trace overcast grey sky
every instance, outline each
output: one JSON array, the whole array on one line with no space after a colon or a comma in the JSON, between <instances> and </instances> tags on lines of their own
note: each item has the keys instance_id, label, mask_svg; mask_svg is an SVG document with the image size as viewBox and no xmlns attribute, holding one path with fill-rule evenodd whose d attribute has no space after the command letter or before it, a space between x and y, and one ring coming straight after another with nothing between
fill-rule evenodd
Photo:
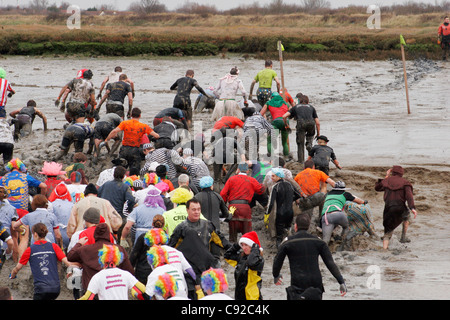
<instances>
[{"instance_id":1,"label":"overcast grey sky","mask_svg":"<svg viewBox=\"0 0 450 320\"><path fill-rule=\"evenodd\" d=\"M79 6L83 9L103 4L112 4L119 10L124 10L128 8L131 3L139 0L132 0L128 1L120 0L49 0L49 3L58 5L64 1ZM382 6L384 5L401 4L406 2L406 0L400 0L396 1L392 0L328 0L333 8L345 7L352 4L365 6L374 5ZM191 2L195 2L200 4L215 5L218 10L225 10L237 7L240 5L250 4L256 1L256 0L192 0ZM165 4L168 10L173 10L183 5L187 1L183 0L160 0L161 3ZM30 0L0 0L0 5L4 6L9 5L18 5L25 6L29 4ZM440 3L444 0L418 0L412 2L423 3L429 3L431 4ZM290 4L301 4L302 0L284 0L285 3ZM272 0L257 0L257 2L261 5L269 4Z\"/></svg>"}]
</instances>

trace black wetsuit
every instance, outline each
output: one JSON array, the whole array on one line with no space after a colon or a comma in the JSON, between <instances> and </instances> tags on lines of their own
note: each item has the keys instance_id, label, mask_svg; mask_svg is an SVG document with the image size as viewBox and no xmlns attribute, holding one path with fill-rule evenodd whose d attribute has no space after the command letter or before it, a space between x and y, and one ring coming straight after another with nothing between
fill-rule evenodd
<instances>
[{"instance_id":1,"label":"black wetsuit","mask_svg":"<svg viewBox=\"0 0 450 320\"><path fill-rule=\"evenodd\" d=\"M206 96L207 95L204 90L200 87L195 79L188 77L182 77L177 80L170 88L170 90L177 90L177 93L174 99L173 106L175 108L181 109L185 114L186 120L192 120L192 107L190 97L191 92L194 87L202 94Z\"/></svg>"},{"instance_id":2,"label":"black wetsuit","mask_svg":"<svg viewBox=\"0 0 450 320\"><path fill-rule=\"evenodd\" d=\"M276 232L277 244L281 243L291 225L294 216L293 207L293 202L301 197L301 195L298 190L293 187L292 184L284 180L280 180L274 185L270 194L268 209L268 213L272 211L276 214L275 225Z\"/></svg>"},{"instance_id":3,"label":"black wetsuit","mask_svg":"<svg viewBox=\"0 0 450 320\"><path fill-rule=\"evenodd\" d=\"M289 110L290 116L289 118L293 118L297 120L296 133L296 140L298 148L298 160L301 164L305 159L304 153L305 145L308 152L311 150L316 126L315 119L318 118L317 113L314 107L308 104L307 105L299 104ZM306 139L306 145L305 144Z\"/></svg>"},{"instance_id":4,"label":"black wetsuit","mask_svg":"<svg viewBox=\"0 0 450 320\"><path fill-rule=\"evenodd\" d=\"M339 284L343 284L344 280L337 265L335 263L328 246L324 241L304 230L299 230L280 245L276 256L273 263L273 277L278 279L285 257L288 256L290 268L291 280L291 285L297 288L301 291L311 288L319 289L322 293L325 291L323 286L322 277L319 266L319 261L318 257L320 256L327 267Z\"/></svg>"}]
</instances>

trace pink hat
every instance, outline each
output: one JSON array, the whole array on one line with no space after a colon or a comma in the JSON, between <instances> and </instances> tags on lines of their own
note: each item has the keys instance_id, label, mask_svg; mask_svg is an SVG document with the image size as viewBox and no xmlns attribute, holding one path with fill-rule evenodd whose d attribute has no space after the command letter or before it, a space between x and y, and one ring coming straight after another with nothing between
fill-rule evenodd
<instances>
[{"instance_id":1,"label":"pink hat","mask_svg":"<svg viewBox=\"0 0 450 320\"><path fill-rule=\"evenodd\" d=\"M67 173L64 171L62 171L62 164L61 164L54 162L44 162L44 165L42 169L43 170L38 173L48 176L53 176L64 175Z\"/></svg>"},{"instance_id":2,"label":"pink hat","mask_svg":"<svg viewBox=\"0 0 450 320\"><path fill-rule=\"evenodd\" d=\"M239 245L243 244L242 243L246 244L251 247L256 243L260 248L261 252L263 250L261 247L261 246L257 233L254 231L253 231L243 234L239 241Z\"/></svg>"}]
</instances>

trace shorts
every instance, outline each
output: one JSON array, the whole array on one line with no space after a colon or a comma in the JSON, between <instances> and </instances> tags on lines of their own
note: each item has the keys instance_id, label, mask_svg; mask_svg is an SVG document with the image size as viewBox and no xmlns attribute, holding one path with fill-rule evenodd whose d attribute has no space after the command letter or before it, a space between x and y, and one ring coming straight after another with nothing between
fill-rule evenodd
<instances>
[{"instance_id":1,"label":"shorts","mask_svg":"<svg viewBox=\"0 0 450 320\"><path fill-rule=\"evenodd\" d=\"M25 114L18 114L16 118L17 118L17 121L15 125L15 130L17 134L21 133L23 137L24 136L31 134L32 128L32 119L29 115Z\"/></svg>"},{"instance_id":2,"label":"shorts","mask_svg":"<svg viewBox=\"0 0 450 320\"><path fill-rule=\"evenodd\" d=\"M127 146L122 146L119 152L119 157L127 160L128 165L128 169L133 167L139 170L140 170L141 164L141 154L140 149L139 147Z\"/></svg>"},{"instance_id":3,"label":"shorts","mask_svg":"<svg viewBox=\"0 0 450 320\"><path fill-rule=\"evenodd\" d=\"M124 110L124 106L119 104L106 104L106 113L115 113L121 117L122 118L124 118L125 115Z\"/></svg>"},{"instance_id":4,"label":"shorts","mask_svg":"<svg viewBox=\"0 0 450 320\"><path fill-rule=\"evenodd\" d=\"M186 120L192 120L192 116L193 114L190 97L185 97L176 95L174 99L173 107L182 110Z\"/></svg>"},{"instance_id":5,"label":"shorts","mask_svg":"<svg viewBox=\"0 0 450 320\"><path fill-rule=\"evenodd\" d=\"M4 164L6 164L12 159L14 147L14 144L10 143L0 143L0 154L3 154L3 158Z\"/></svg>"},{"instance_id":6,"label":"shorts","mask_svg":"<svg viewBox=\"0 0 450 320\"><path fill-rule=\"evenodd\" d=\"M6 116L6 107L4 106L0 106L0 118L6 118L7 114Z\"/></svg>"},{"instance_id":7,"label":"shorts","mask_svg":"<svg viewBox=\"0 0 450 320\"><path fill-rule=\"evenodd\" d=\"M97 122L94 129L94 139L103 140L105 140L108 136L110 132L114 129L114 126L108 122L104 121L99 121L101 122Z\"/></svg>"},{"instance_id":8,"label":"shorts","mask_svg":"<svg viewBox=\"0 0 450 320\"><path fill-rule=\"evenodd\" d=\"M270 100L272 94L272 90L269 88L259 88L257 91L257 99L259 103L263 108L265 104L266 104L266 102Z\"/></svg>"},{"instance_id":9,"label":"shorts","mask_svg":"<svg viewBox=\"0 0 450 320\"><path fill-rule=\"evenodd\" d=\"M86 116L86 108L84 104L77 102L68 102L66 105L66 110L69 117L75 120L75 119Z\"/></svg>"},{"instance_id":10,"label":"shorts","mask_svg":"<svg viewBox=\"0 0 450 320\"><path fill-rule=\"evenodd\" d=\"M83 149L85 140L90 139L93 135L92 129L89 127L80 126L76 124L72 124L67 127L64 133L60 148L63 150L68 150L71 144L74 143L75 152L83 152ZM93 141L89 143L93 144Z\"/></svg>"}]
</instances>

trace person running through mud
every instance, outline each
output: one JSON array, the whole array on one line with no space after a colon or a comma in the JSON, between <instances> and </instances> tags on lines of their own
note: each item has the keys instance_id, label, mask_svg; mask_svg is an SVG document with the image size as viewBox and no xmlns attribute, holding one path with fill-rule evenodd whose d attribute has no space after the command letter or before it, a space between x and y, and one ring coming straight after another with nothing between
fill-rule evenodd
<instances>
[{"instance_id":1,"label":"person running through mud","mask_svg":"<svg viewBox=\"0 0 450 320\"><path fill-rule=\"evenodd\" d=\"M344 209L346 202L350 201L359 204L367 204L367 201L361 199L346 191L347 190L345 183L342 181L337 181L333 189L328 192L326 196L321 214L321 218L322 238L328 245L334 230L337 226L342 226L342 231L341 235L342 241L341 249L345 247L349 225L347 215Z\"/></svg>"},{"instance_id":2,"label":"person running through mud","mask_svg":"<svg viewBox=\"0 0 450 320\"><path fill-rule=\"evenodd\" d=\"M302 164L305 160L305 146L308 153L312 149L313 145L313 140L317 130L317 136L321 135L320 134L320 122L316 110L313 106L309 104L309 99L306 95L301 95L299 99L299 103L295 106L291 108L283 115L283 119L286 121L287 118L297 120L296 133L297 153L298 159L296 160Z\"/></svg>"},{"instance_id":3,"label":"person running through mud","mask_svg":"<svg viewBox=\"0 0 450 320\"><path fill-rule=\"evenodd\" d=\"M244 118L244 114L239 106L236 101L236 97L239 92L242 96L244 101L244 105L248 105L247 100L247 93L245 89L242 81L239 77L239 71L237 67L233 67L228 74L221 78L220 79L218 85L214 91L214 95L218 97L219 101L215 105L212 115L212 120L215 121L219 119L224 116L234 116L240 118L242 121Z\"/></svg>"},{"instance_id":4,"label":"person running through mud","mask_svg":"<svg viewBox=\"0 0 450 320\"><path fill-rule=\"evenodd\" d=\"M411 221L410 213L413 213L415 219L417 215L417 212L414 201L412 183L403 178L404 170L401 166L396 165L388 170L384 179L378 179L375 185L375 190L379 192L384 192L384 198L385 204L383 214L383 223L384 229L383 244L383 248L387 250L394 230L402 223L402 232L400 242L403 243L411 242L406 236L407 231Z\"/></svg>"},{"instance_id":5,"label":"person running through mud","mask_svg":"<svg viewBox=\"0 0 450 320\"><path fill-rule=\"evenodd\" d=\"M178 108L183 111L189 127L191 126L192 118L192 108L190 96L191 91L194 87L203 95L207 96L206 92L199 86L198 82L194 78L194 70L187 70L185 76L186 77L179 78L170 88L170 90L177 90L177 93L174 99L173 106L174 108Z\"/></svg>"},{"instance_id":6,"label":"person running through mud","mask_svg":"<svg viewBox=\"0 0 450 320\"><path fill-rule=\"evenodd\" d=\"M271 96L270 100L268 100L261 110L260 114L265 117L266 112L270 113L272 119L271 123L274 129L279 131L281 135L282 149L283 155L288 158L289 154L289 134L290 130L288 124L283 116L288 112L289 108L288 103L284 100L282 96L275 91ZM275 135L271 135L268 139L267 145L269 156L273 154L272 146L274 141L278 140Z\"/></svg>"},{"instance_id":7,"label":"person running through mud","mask_svg":"<svg viewBox=\"0 0 450 320\"><path fill-rule=\"evenodd\" d=\"M257 97L258 103L263 107L270 98L272 94L272 81L276 81L277 91L279 94L281 89L281 84L278 78L277 74L273 69L273 62L270 60L265 60L265 68L259 72L255 77L251 84L249 95L249 100L252 100L253 89L256 83L259 83L259 87L257 91Z\"/></svg>"},{"instance_id":8,"label":"person running through mud","mask_svg":"<svg viewBox=\"0 0 450 320\"><path fill-rule=\"evenodd\" d=\"M6 118L6 107L7 99L10 98L16 93L11 86L10 82L6 79L6 71L2 68L0 68L0 118Z\"/></svg>"},{"instance_id":9,"label":"person running through mud","mask_svg":"<svg viewBox=\"0 0 450 320\"><path fill-rule=\"evenodd\" d=\"M272 179L275 184L271 190L267 208L264 218L265 223L268 224L271 237L276 239L276 246L278 248L282 241L287 235L291 226L294 216L293 203L302 197L301 193L295 188L288 181L284 180L285 175L281 168L272 168Z\"/></svg>"},{"instance_id":10,"label":"person running through mud","mask_svg":"<svg viewBox=\"0 0 450 320\"><path fill-rule=\"evenodd\" d=\"M85 117L90 114L95 110L97 104L95 98L95 91L94 86L91 80L93 76L92 70L88 70L83 73L83 78L75 78L63 87L55 102L55 106L60 108L63 113L66 110L65 116L67 121L71 123L81 117ZM62 101L60 107L60 100L68 88L70 90L71 94L69 101L66 105L64 100Z\"/></svg>"},{"instance_id":11,"label":"person running through mud","mask_svg":"<svg viewBox=\"0 0 450 320\"><path fill-rule=\"evenodd\" d=\"M15 119L11 121L14 125L15 129L14 134L14 139L17 141L20 137L24 137L29 135L32 131L32 126L36 116L40 117L43 122L44 131L47 131L47 119L43 112L37 108L36 102L33 100L29 100L26 107L11 112L10 116Z\"/></svg>"},{"instance_id":12,"label":"person running through mud","mask_svg":"<svg viewBox=\"0 0 450 320\"><path fill-rule=\"evenodd\" d=\"M120 77L123 73L123 71L122 67L118 66L117 66L111 74L105 78L101 85L97 98L99 101L102 97L102 93L108 83L112 84L118 81ZM126 82L130 85L132 92L132 98L136 97L135 96L134 82L130 79L127 77L125 81Z\"/></svg>"},{"instance_id":13,"label":"person running through mud","mask_svg":"<svg viewBox=\"0 0 450 320\"><path fill-rule=\"evenodd\" d=\"M107 84L106 88L106 92L99 103L96 112L100 112L100 108L106 100L106 114L115 113L124 119L125 115L124 102L125 104L125 98L128 97L128 105L127 118L129 119L131 116L131 112L133 105L133 91L130 85L127 81L128 78L126 74L121 74L119 77L119 81L112 83Z\"/></svg>"},{"instance_id":14,"label":"person running through mud","mask_svg":"<svg viewBox=\"0 0 450 320\"><path fill-rule=\"evenodd\" d=\"M138 108L133 108L131 112L131 119L121 122L120 125L113 130L111 132L105 140L105 143L114 138L121 132L123 131L123 135L122 146L119 152L119 157L125 159L129 168L135 168L140 170L141 166L141 156L140 149L142 138L144 134L150 135L157 139L159 136L155 131L146 124L140 122L141 116L141 110Z\"/></svg>"},{"instance_id":15,"label":"person running through mud","mask_svg":"<svg viewBox=\"0 0 450 320\"><path fill-rule=\"evenodd\" d=\"M322 171L329 176L329 166L330 160L338 169L342 169L342 167L337 159L333 149L327 145L329 141L327 137L323 135L317 136L317 145L313 146L309 152L308 151L308 156L307 160L313 159L316 169Z\"/></svg>"},{"instance_id":16,"label":"person running through mud","mask_svg":"<svg viewBox=\"0 0 450 320\"><path fill-rule=\"evenodd\" d=\"M321 300L324 290L321 271L319 264L319 255L328 269L340 285L340 292L343 297L347 292L345 281L338 267L335 262L328 246L324 241L313 235L308 232L311 221L309 214L300 214L296 217L294 227L295 233L287 238L280 246L274 259L272 273L274 278L274 282L277 286L283 284L283 278L280 272L282 268L285 257L287 256L289 261L291 280L291 284L286 290L288 300Z\"/></svg>"},{"instance_id":17,"label":"person running through mud","mask_svg":"<svg viewBox=\"0 0 450 320\"><path fill-rule=\"evenodd\" d=\"M445 60L447 59L447 54L449 50L450 44L450 20L448 16L446 16L445 18L444 16L444 21L439 27L438 32L439 42L441 46L442 50L442 59Z\"/></svg>"}]
</instances>

